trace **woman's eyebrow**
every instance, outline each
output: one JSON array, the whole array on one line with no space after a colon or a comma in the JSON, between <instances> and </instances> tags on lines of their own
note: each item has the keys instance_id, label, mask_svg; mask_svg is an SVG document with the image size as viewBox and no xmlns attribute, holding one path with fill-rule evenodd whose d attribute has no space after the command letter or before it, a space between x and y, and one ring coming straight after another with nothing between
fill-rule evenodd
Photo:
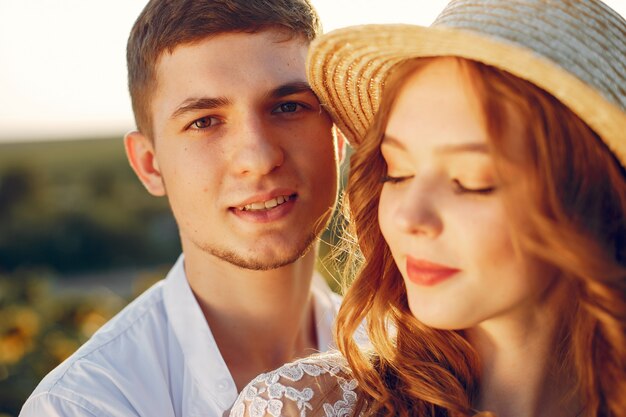
<instances>
[{"instance_id":1,"label":"woman's eyebrow","mask_svg":"<svg viewBox=\"0 0 626 417\"><path fill-rule=\"evenodd\" d=\"M465 143L444 145L439 146L437 150L438 153L450 154L463 153L478 153L485 154L489 153L489 147L487 143L481 142L469 142Z\"/></svg>"},{"instance_id":2,"label":"woman's eyebrow","mask_svg":"<svg viewBox=\"0 0 626 417\"><path fill-rule=\"evenodd\" d=\"M481 142L466 142L464 143L444 144L436 147L436 152L443 154L472 153L489 154L489 147L487 143ZM389 146L406 151L407 147L403 142L396 138L385 133L382 140L381 146Z\"/></svg>"},{"instance_id":3,"label":"woman's eyebrow","mask_svg":"<svg viewBox=\"0 0 626 417\"><path fill-rule=\"evenodd\" d=\"M387 134L384 134L382 138L381 147L384 146L390 146L402 150L406 151L407 149L404 143L398 139L394 137Z\"/></svg>"}]
</instances>

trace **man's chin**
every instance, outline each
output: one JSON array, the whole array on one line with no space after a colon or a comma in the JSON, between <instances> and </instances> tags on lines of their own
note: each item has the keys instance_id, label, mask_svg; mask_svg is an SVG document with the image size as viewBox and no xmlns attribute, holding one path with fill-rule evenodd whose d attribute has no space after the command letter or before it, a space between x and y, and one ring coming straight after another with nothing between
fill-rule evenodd
<instances>
[{"instance_id":1,"label":"man's chin","mask_svg":"<svg viewBox=\"0 0 626 417\"><path fill-rule=\"evenodd\" d=\"M248 256L244 255L233 250L204 246L196 244L201 250L235 266L244 269L262 271L277 269L292 264L305 255L310 249L317 236L311 235L303 242L296 246L267 254L252 254Z\"/></svg>"}]
</instances>

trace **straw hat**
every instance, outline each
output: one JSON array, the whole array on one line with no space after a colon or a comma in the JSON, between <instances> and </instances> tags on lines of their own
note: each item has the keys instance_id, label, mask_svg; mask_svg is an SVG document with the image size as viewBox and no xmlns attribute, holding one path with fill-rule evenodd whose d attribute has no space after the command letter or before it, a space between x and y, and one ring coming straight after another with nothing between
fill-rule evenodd
<instances>
[{"instance_id":1,"label":"straw hat","mask_svg":"<svg viewBox=\"0 0 626 417\"><path fill-rule=\"evenodd\" d=\"M430 27L406 25L368 25L345 28L331 32L314 41L309 52L307 69L311 86L352 145L358 145L372 121L379 104L386 77L396 64L411 58L441 56L457 56L482 62L509 72L540 87L559 99L599 134L626 167L626 20L599 0L452 0Z\"/></svg>"}]
</instances>

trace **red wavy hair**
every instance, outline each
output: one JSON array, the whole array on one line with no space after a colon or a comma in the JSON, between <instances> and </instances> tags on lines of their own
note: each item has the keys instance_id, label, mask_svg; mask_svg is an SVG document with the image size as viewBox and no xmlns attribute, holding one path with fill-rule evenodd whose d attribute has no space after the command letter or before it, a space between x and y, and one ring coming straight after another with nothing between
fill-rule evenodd
<instances>
[{"instance_id":1,"label":"red wavy hair","mask_svg":"<svg viewBox=\"0 0 626 417\"><path fill-rule=\"evenodd\" d=\"M571 311L564 312L558 348L562 362L572 369L578 382L572 394L583 395L584 416L605 416L626 417L626 179L624 168L597 135L579 118L552 96L530 83L498 69L473 61L457 58L480 99L490 145L497 165L514 164L525 172L524 195L507 195L514 229L514 238L524 252L555 268L572 293ZM379 111L369 132L352 156L348 187L346 192L350 233L347 239L358 245L360 261L356 277L347 291L337 319L335 334L338 347L347 359L359 384L361 394L355 415L364 410L382 416L470 416L476 414L472 407L480 390L480 359L461 331L438 330L423 325L410 313L403 281L378 226L378 204L386 167L380 151L380 144L393 103L408 76L427 64L432 59L416 59L399 65L387 81ZM512 113L526 121L526 142L521 146L507 142L506 131ZM371 355L359 349L352 336L364 319L374 349Z\"/></svg>"}]
</instances>

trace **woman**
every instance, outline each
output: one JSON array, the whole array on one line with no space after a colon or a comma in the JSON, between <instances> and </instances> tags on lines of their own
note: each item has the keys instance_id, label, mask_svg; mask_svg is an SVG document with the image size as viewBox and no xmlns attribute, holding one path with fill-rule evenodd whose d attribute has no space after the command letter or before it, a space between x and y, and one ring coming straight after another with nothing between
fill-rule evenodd
<instances>
[{"instance_id":1,"label":"woman","mask_svg":"<svg viewBox=\"0 0 626 417\"><path fill-rule=\"evenodd\" d=\"M242 393L233 410L233 416L294 415L469 416L481 413L503 416L626 416L626 55L626 21L598 0L461 0L450 3L431 28L392 25L348 28L327 35L313 45L308 61L312 85L354 148L347 194L354 231L364 260L344 300L337 322L337 343L342 355L307 358L258 377ZM365 319L373 351L361 351L352 338Z\"/></svg>"}]
</instances>

